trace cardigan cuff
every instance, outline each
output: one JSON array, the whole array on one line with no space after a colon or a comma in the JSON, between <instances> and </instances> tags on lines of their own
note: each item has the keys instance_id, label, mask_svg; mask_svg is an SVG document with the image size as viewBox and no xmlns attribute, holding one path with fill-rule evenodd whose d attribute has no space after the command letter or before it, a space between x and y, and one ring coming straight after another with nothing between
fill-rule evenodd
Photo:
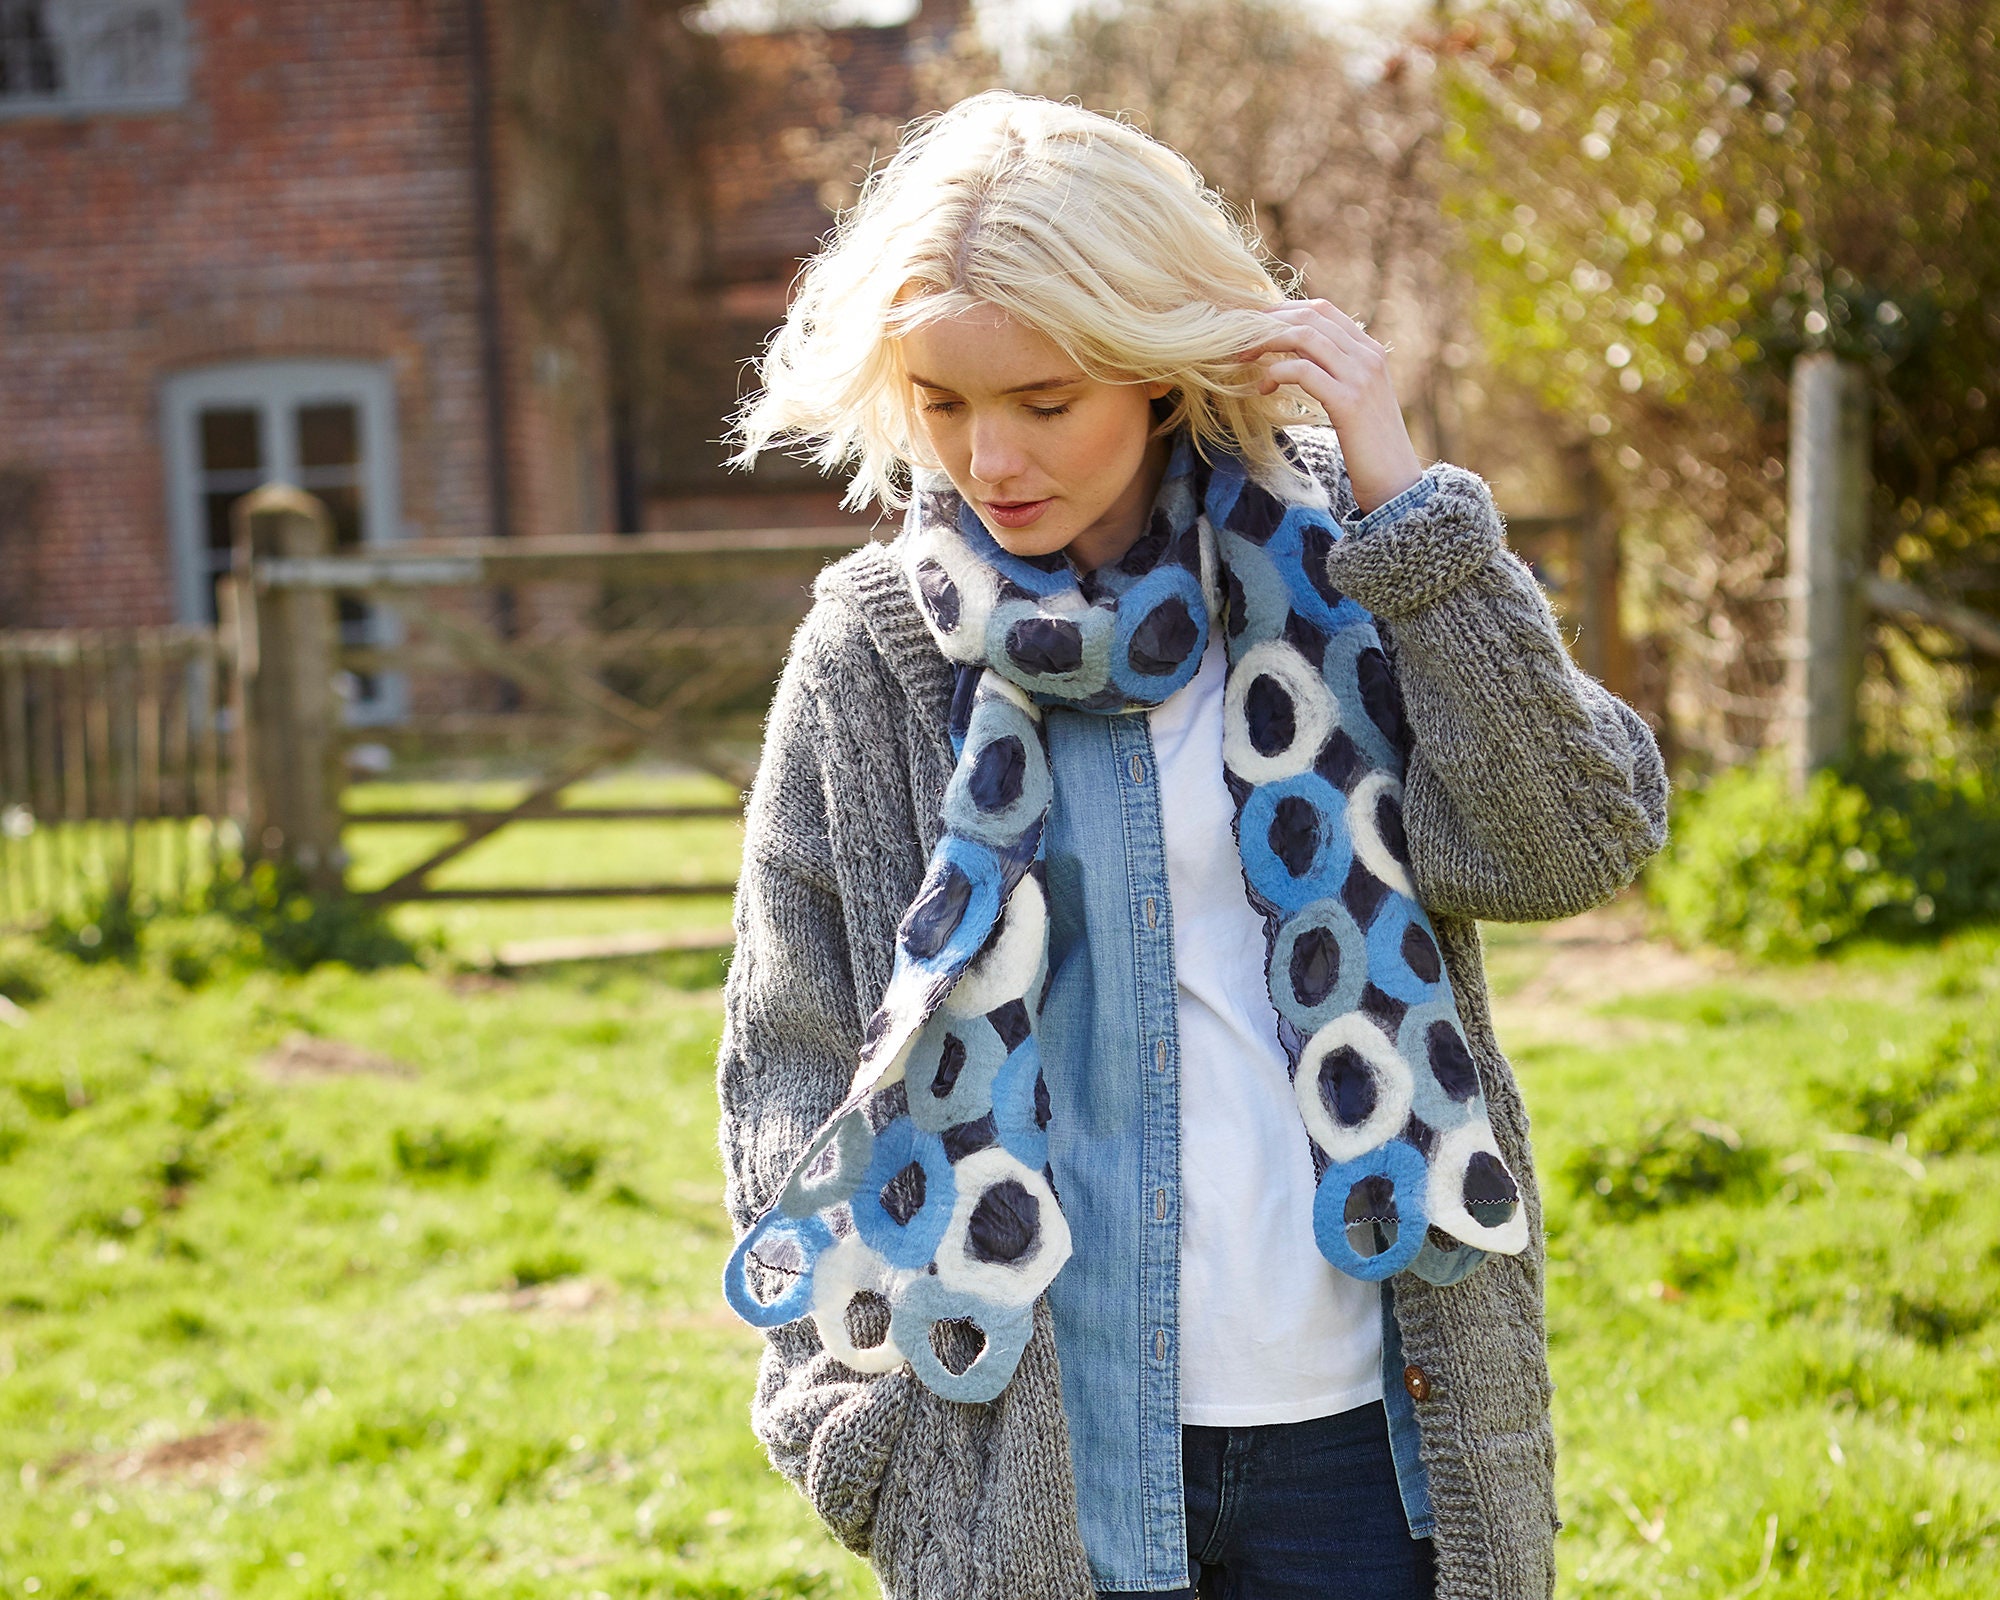
<instances>
[{"instance_id":1,"label":"cardigan cuff","mask_svg":"<svg viewBox=\"0 0 2000 1600\"><path fill-rule=\"evenodd\" d=\"M1343 518L1343 534L1326 558L1330 584L1376 615L1394 620L1438 602L1478 570L1504 543L1504 528L1485 479L1468 469L1443 461L1433 463L1415 483L1370 513Z\"/></svg>"}]
</instances>

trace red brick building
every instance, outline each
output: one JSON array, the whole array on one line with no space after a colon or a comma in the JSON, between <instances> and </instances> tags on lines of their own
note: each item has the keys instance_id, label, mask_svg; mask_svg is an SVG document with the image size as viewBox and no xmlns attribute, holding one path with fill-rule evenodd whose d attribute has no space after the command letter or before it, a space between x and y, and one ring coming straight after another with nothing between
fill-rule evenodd
<instances>
[{"instance_id":1,"label":"red brick building","mask_svg":"<svg viewBox=\"0 0 2000 1600\"><path fill-rule=\"evenodd\" d=\"M334 508L344 540L597 532L636 527L828 519L834 490L782 461L749 476L723 471L720 437L751 357L781 314L790 275L827 226L841 171L889 139L920 98L912 70L964 14L956 0L931 0L907 26L696 40L664 3L541 7L524 0L0 0L0 628L205 620L227 552L229 503L272 476L310 487ZM579 288L568 248L628 280ZM801 153L800 128L847 143Z\"/></svg>"},{"instance_id":2,"label":"red brick building","mask_svg":"<svg viewBox=\"0 0 2000 1600\"><path fill-rule=\"evenodd\" d=\"M200 619L208 614L230 498L268 475L305 483L333 505L345 539L482 534L606 522L605 496L580 493L578 457L602 446L587 384L570 381L572 418L550 417L566 397L528 371L540 350L501 283L491 204L495 184L478 4L286 0L7 0L0 9L0 553L4 623L54 625Z\"/></svg>"}]
</instances>

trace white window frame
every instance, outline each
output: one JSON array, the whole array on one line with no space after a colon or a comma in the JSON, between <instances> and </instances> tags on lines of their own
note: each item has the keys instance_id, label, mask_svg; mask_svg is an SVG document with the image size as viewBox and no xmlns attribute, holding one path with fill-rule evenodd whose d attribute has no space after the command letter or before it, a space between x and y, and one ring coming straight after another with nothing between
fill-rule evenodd
<instances>
[{"instance_id":1,"label":"white window frame","mask_svg":"<svg viewBox=\"0 0 2000 1600\"><path fill-rule=\"evenodd\" d=\"M209 570L199 417L206 410L227 406L258 412L265 482L299 483L295 419L300 407L320 403L353 404L359 417L364 544L374 545L402 539L394 381L387 364L355 360L279 360L233 362L171 374L161 386L161 405L169 535L177 619L185 623L206 624ZM346 697L346 721L358 725L398 722L407 715L407 678L401 673L376 674L374 695ZM359 627L342 627L346 642L391 648L403 640L401 621L390 609L375 603Z\"/></svg>"},{"instance_id":2,"label":"white window frame","mask_svg":"<svg viewBox=\"0 0 2000 1600\"><path fill-rule=\"evenodd\" d=\"M52 93L0 93L0 119L34 116L81 116L106 113L174 110L187 102L189 91L190 60L185 0L42 0L42 13L57 66L58 86ZM104 82L101 60L93 59L93 46L120 25L129 25L145 17L156 18L161 28L155 81L141 84Z\"/></svg>"}]
</instances>

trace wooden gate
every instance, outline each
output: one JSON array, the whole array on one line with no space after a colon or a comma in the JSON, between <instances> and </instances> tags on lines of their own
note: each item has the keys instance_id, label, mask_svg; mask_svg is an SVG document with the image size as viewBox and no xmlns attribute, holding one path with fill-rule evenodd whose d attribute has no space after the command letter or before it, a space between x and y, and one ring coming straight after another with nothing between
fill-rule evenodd
<instances>
[{"instance_id":1,"label":"wooden gate","mask_svg":"<svg viewBox=\"0 0 2000 1600\"><path fill-rule=\"evenodd\" d=\"M818 569L862 541L856 528L759 530L598 538L420 541L335 553L323 512L308 495L272 486L246 499L238 580L248 586L238 649L256 664L249 694L256 782L250 824L259 848L293 859L321 889L340 886L346 864L340 834L347 821L453 823L457 837L368 894L379 902L730 894L734 883L641 881L611 884L447 886L433 882L434 872L515 821L663 820L736 815L736 806L568 806L565 791L608 766L650 751L748 784L767 700ZM516 803L503 807L344 811L350 752L359 744L531 754L540 775ZM409 716L395 728L344 727L336 684L341 674L400 673ZM342 644L336 599L384 608L395 614L403 641L395 646Z\"/></svg>"}]
</instances>

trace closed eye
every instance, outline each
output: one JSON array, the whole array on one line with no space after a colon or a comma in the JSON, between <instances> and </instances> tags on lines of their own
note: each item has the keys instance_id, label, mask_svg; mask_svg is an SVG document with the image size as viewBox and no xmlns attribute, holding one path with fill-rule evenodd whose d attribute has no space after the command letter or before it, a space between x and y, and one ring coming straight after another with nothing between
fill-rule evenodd
<instances>
[{"instance_id":1,"label":"closed eye","mask_svg":"<svg viewBox=\"0 0 2000 1600\"><path fill-rule=\"evenodd\" d=\"M1070 403L1066 402L1052 407L1029 406L1025 408L1032 414L1041 418L1052 418L1066 414L1071 408Z\"/></svg>"}]
</instances>

